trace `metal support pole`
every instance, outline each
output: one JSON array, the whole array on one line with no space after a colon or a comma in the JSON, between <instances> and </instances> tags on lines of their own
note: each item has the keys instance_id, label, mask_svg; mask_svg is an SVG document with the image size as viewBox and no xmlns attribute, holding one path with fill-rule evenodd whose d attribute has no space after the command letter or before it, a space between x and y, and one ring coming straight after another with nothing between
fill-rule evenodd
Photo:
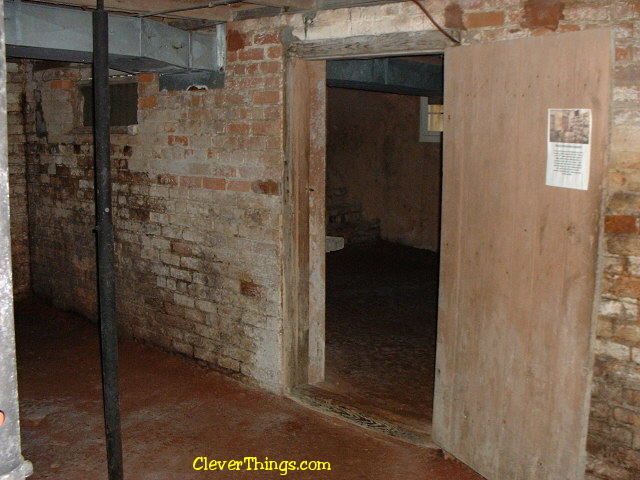
<instances>
[{"instance_id":1,"label":"metal support pole","mask_svg":"<svg viewBox=\"0 0 640 480\"><path fill-rule=\"evenodd\" d=\"M33 472L31 464L23 459L21 453L16 363L11 258L9 210L9 186L8 149L6 99L6 63L4 53L0 58L0 480L22 480ZM4 31L0 28L0 51L5 52ZM0 0L0 25L4 25L4 14L3 1Z\"/></svg>"},{"instance_id":2,"label":"metal support pole","mask_svg":"<svg viewBox=\"0 0 640 480\"><path fill-rule=\"evenodd\" d=\"M110 114L109 91L108 46L108 16L104 9L104 0L98 0L96 9L93 13L93 76L94 98L94 138L96 217L98 288L98 297L100 321L103 393L108 472L108 480L123 480L123 469L120 418L118 364L118 347L116 321L115 296L114 239L112 219L110 148Z\"/></svg>"}]
</instances>

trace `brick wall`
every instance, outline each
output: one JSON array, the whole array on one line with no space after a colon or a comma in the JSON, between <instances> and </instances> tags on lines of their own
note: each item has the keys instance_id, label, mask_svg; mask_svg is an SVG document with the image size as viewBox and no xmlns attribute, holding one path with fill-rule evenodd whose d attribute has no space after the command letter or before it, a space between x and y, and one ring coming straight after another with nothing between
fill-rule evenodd
<instances>
[{"instance_id":1,"label":"brick wall","mask_svg":"<svg viewBox=\"0 0 640 480\"><path fill-rule=\"evenodd\" d=\"M589 444L589 450L592 456L591 469L595 478L628 479L640 477L640 326L638 304L640 297L640 232L638 228L640 213L640 71L640 52L637 41L640 24L640 1L622 1L614 3L609 9L592 7L604 23L608 20L615 26L615 49L608 195L604 222L605 240L603 258L604 272L597 337ZM591 10L586 9L581 12L584 19ZM574 16L580 16L581 10L574 10Z\"/></svg>"},{"instance_id":2,"label":"brick wall","mask_svg":"<svg viewBox=\"0 0 640 480\"><path fill-rule=\"evenodd\" d=\"M138 75L138 125L111 131L117 271L118 317L123 329L141 339L218 367L275 391L280 391L281 319L281 188L283 157L283 66L280 36L278 32L257 30L257 22L229 27L230 49L225 89L171 92L159 91L157 75ZM92 147L90 130L79 125L81 108L78 84L91 73L84 66L35 71L28 83L30 109L43 112L38 135L29 136L29 182L33 292L90 318L96 318Z\"/></svg>"},{"instance_id":3,"label":"brick wall","mask_svg":"<svg viewBox=\"0 0 640 480\"><path fill-rule=\"evenodd\" d=\"M30 277L27 186L25 146L25 114L24 110L27 106L24 100L25 82L25 64L8 62L7 67L7 112L8 134L8 156L10 183L10 205L11 213L10 220L13 282L13 293L15 299L24 298L31 293Z\"/></svg>"},{"instance_id":4,"label":"brick wall","mask_svg":"<svg viewBox=\"0 0 640 480\"><path fill-rule=\"evenodd\" d=\"M28 168L29 216L32 286L34 294L50 300L58 307L78 312L90 318L97 318L95 262L95 241L92 229L94 225L94 209L92 184L93 166L92 134L88 129L81 130L81 120L76 117L80 99L75 83L90 76L90 68L77 66L64 69L49 69L30 66L24 96L28 105L27 125L28 141L26 147Z\"/></svg>"}]
</instances>

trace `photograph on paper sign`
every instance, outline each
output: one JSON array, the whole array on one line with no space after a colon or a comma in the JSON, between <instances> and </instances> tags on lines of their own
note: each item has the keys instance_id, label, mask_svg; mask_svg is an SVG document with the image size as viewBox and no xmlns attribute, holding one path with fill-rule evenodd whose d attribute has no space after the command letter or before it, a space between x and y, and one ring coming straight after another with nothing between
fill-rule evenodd
<instances>
[{"instance_id":1,"label":"photograph on paper sign","mask_svg":"<svg viewBox=\"0 0 640 480\"><path fill-rule=\"evenodd\" d=\"M590 109L575 108L571 109L548 109L548 129L546 185L565 188L584 190L588 190L589 178L591 145L590 144L592 120Z\"/></svg>"},{"instance_id":2,"label":"photograph on paper sign","mask_svg":"<svg viewBox=\"0 0 640 480\"><path fill-rule=\"evenodd\" d=\"M590 117L590 113L589 109L551 109L549 113L549 141L556 143L568 143L589 144Z\"/></svg>"}]
</instances>

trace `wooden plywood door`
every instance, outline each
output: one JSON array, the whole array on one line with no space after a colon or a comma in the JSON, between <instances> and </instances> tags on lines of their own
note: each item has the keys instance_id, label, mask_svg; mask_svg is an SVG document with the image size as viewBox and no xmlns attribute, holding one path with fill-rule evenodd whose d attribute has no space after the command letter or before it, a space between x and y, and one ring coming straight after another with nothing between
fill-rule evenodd
<instances>
[{"instance_id":1,"label":"wooden plywood door","mask_svg":"<svg viewBox=\"0 0 640 480\"><path fill-rule=\"evenodd\" d=\"M526 480L578 479L584 476L585 446L592 351L592 329L600 208L606 154L611 40L609 31L598 30L448 49L445 55L445 119L440 302L433 432L435 442L491 480ZM587 191L545 186L547 108L591 108L593 117L590 183Z\"/></svg>"}]
</instances>

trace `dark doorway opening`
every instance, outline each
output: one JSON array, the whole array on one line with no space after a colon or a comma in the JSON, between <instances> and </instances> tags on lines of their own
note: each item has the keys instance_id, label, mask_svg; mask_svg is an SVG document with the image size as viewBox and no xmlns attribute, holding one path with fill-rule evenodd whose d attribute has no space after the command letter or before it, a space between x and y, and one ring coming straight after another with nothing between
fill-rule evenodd
<instances>
[{"instance_id":1,"label":"dark doorway opening","mask_svg":"<svg viewBox=\"0 0 640 480\"><path fill-rule=\"evenodd\" d=\"M327 249L326 260L325 381L313 387L316 400L321 399L325 408L357 422L418 443L430 443L436 349L441 177L442 154L440 134L427 130L428 105L442 104L442 94L433 78L425 79L425 87L420 91L416 72L426 75L423 65L442 74L442 55L404 58L385 65L389 72L368 82L360 64L359 83L353 83L353 77L328 62L326 185L326 221ZM418 63L418 70L392 80L406 64L411 69ZM350 80L332 87L332 78L336 73ZM405 82L401 89L394 90L394 83ZM384 78L385 85L375 84L377 78Z\"/></svg>"},{"instance_id":2,"label":"dark doorway opening","mask_svg":"<svg viewBox=\"0 0 640 480\"><path fill-rule=\"evenodd\" d=\"M400 428L399 433L417 441L428 441L432 414L437 322L438 253L381 241L346 246L343 250L330 253L327 258L326 343L326 376L322 388L344 396L348 403L365 416L370 415Z\"/></svg>"}]
</instances>

